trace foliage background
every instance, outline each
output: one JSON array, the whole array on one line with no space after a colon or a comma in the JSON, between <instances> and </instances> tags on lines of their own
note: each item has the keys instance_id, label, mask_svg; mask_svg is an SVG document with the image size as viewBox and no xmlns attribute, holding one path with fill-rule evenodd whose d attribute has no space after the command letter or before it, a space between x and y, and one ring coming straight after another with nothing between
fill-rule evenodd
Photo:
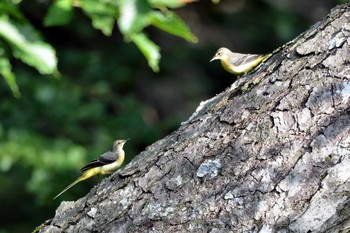
<instances>
[{"instance_id":1,"label":"foliage background","mask_svg":"<svg viewBox=\"0 0 350 233\"><path fill-rule=\"evenodd\" d=\"M114 140L120 138L132 138L125 146L127 154L127 163L147 146L178 128L181 122L187 119L200 103L227 88L236 79L221 68L218 62L208 63L219 47L224 46L243 53L268 53L297 36L326 15L332 7L346 1L290 0L277 1L269 0L252 1L236 0L224 0L217 4L210 1L200 1L188 4L176 9L168 9L179 15L198 39L197 43L190 42L153 27L148 27L141 30L161 49L160 70L157 74L149 67L147 61L138 48L115 27L109 37L94 28L90 17L79 8L75 9L71 15L59 15L62 19L62 25L48 27L45 18L54 3L42 0L25 1L5 0L17 8L24 18L40 35L43 40L53 48L58 59L58 70L44 75L15 57L4 54L3 50L8 48L7 41L0 37L0 55L9 59L21 96L16 98L3 78L0 82L0 200L1 205L0 218L0 232L29 232L53 215L55 210L62 200L75 200L83 196L99 181L96 177L79 184L56 200L51 199L68 184L79 176L79 168L105 151L109 150ZM0 4L0 18L6 9ZM4 70L0 63L0 72L3 76ZM105 0L95 0L96 4Z\"/></svg>"}]
</instances>

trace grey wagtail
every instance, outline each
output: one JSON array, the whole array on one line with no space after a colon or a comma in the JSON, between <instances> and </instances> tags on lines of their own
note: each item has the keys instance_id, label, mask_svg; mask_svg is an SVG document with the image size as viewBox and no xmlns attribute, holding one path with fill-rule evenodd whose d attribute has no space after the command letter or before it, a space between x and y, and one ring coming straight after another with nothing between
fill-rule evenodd
<instances>
[{"instance_id":1,"label":"grey wagtail","mask_svg":"<svg viewBox=\"0 0 350 233\"><path fill-rule=\"evenodd\" d=\"M114 172L115 170L121 166L123 162L125 157L125 153L123 149L123 146L129 139L125 140L118 140L114 142L112 151L107 152L98 157L98 158L80 169L83 173L79 178L69 185L61 192L52 199L55 199L69 189L79 182L87 179L93 176L102 174L102 175L106 174L110 174Z\"/></svg>"},{"instance_id":2,"label":"grey wagtail","mask_svg":"<svg viewBox=\"0 0 350 233\"><path fill-rule=\"evenodd\" d=\"M229 49L223 47L219 49L218 50L215 55L210 61L210 62L214 60L220 60L221 64L225 70L233 74L240 75L246 73L251 70L261 62L267 57L267 55L249 54L234 53L229 50Z\"/></svg>"}]
</instances>

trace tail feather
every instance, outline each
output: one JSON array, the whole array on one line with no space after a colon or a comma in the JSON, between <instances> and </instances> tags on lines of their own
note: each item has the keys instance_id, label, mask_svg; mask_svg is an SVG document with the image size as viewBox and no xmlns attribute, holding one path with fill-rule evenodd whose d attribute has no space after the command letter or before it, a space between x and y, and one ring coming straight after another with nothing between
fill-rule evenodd
<instances>
[{"instance_id":1,"label":"tail feather","mask_svg":"<svg viewBox=\"0 0 350 233\"><path fill-rule=\"evenodd\" d=\"M55 199L72 187L79 182L87 179L91 177L100 173L100 167L94 167L96 168L92 168L84 172L79 178L69 185L66 188L53 198L54 199Z\"/></svg>"},{"instance_id":2,"label":"tail feather","mask_svg":"<svg viewBox=\"0 0 350 233\"><path fill-rule=\"evenodd\" d=\"M62 191L57 195L52 199L55 199L65 192L71 188L76 184L82 180L80 176L79 178L69 185Z\"/></svg>"}]
</instances>

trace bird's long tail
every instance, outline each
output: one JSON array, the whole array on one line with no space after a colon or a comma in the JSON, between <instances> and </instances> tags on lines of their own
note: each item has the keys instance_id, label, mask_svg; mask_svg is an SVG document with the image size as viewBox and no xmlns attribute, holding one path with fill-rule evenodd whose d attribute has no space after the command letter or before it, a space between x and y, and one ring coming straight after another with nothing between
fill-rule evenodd
<instances>
[{"instance_id":1,"label":"bird's long tail","mask_svg":"<svg viewBox=\"0 0 350 233\"><path fill-rule=\"evenodd\" d=\"M79 178L69 185L62 191L57 195L52 199L55 199L68 190L76 184L81 181L81 180L80 176Z\"/></svg>"},{"instance_id":2,"label":"bird's long tail","mask_svg":"<svg viewBox=\"0 0 350 233\"><path fill-rule=\"evenodd\" d=\"M54 199L55 199L68 190L81 181L85 180L97 174L98 174L98 173L97 169L100 169L98 168L92 168L94 169L90 169L85 172L77 179L69 185L66 188L53 198Z\"/></svg>"}]
</instances>

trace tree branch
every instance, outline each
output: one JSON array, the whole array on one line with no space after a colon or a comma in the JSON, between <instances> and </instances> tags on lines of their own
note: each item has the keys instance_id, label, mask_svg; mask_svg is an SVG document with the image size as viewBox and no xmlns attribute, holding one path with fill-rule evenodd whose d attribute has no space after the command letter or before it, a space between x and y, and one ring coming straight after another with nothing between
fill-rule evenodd
<instances>
[{"instance_id":1,"label":"tree branch","mask_svg":"<svg viewBox=\"0 0 350 233\"><path fill-rule=\"evenodd\" d=\"M75 202L63 202L57 210L54 219L40 232L332 232L349 231L350 207L349 193L350 189L350 60L350 3L334 8L324 20L278 50L265 62L254 71L245 75L224 92L201 104L191 118L182 124L177 131L150 146L123 169L106 179L83 198Z\"/></svg>"}]
</instances>

